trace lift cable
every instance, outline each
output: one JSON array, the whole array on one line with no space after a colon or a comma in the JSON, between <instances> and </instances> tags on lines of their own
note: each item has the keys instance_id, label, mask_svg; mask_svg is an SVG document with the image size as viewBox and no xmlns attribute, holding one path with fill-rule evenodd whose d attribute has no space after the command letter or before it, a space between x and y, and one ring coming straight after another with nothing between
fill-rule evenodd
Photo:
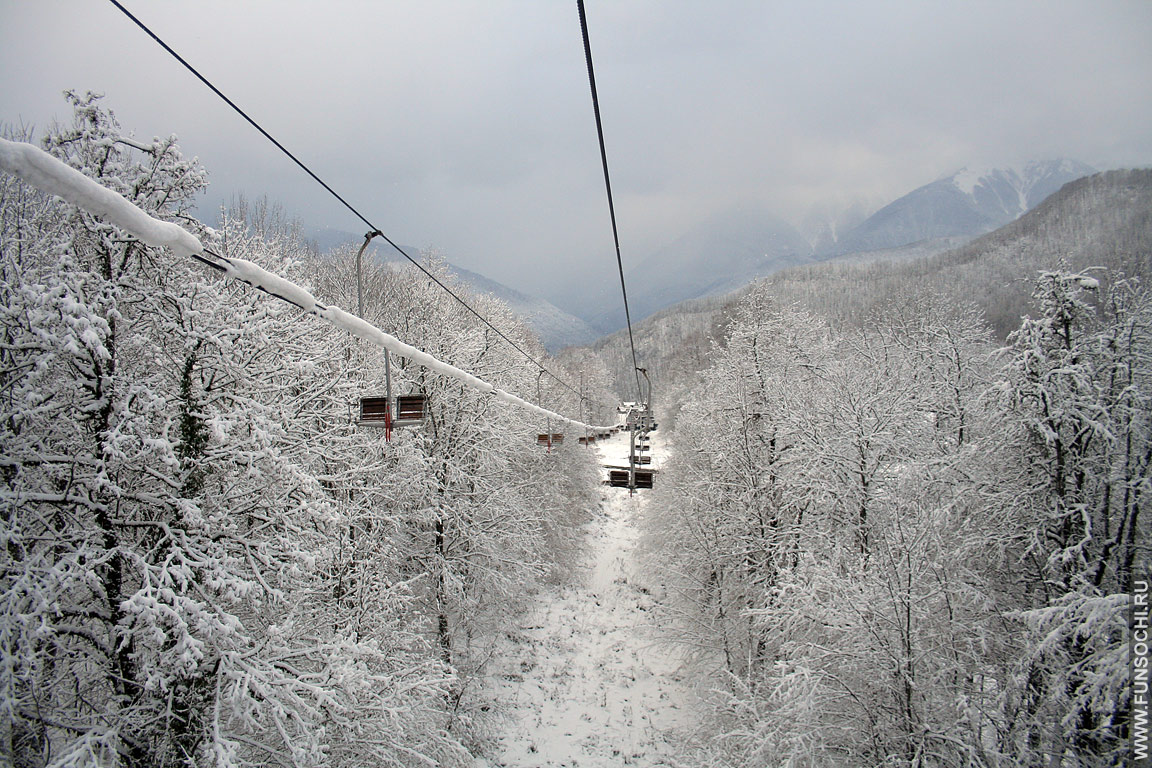
<instances>
[{"instance_id":1,"label":"lift cable","mask_svg":"<svg viewBox=\"0 0 1152 768\"><path fill-rule=\"evenodd\" d=\"M247 260L223 256L205 247L197 237L177 224L155 218L118 193L104 186L34 145L0 138L0 170L8 173L49 195L55 196L113 224L150 246L170 248L177 256L193 258L230 278L244 283L292 305L368 342L408 359L414 363L505 402L525 409L541 417L561 420L590 431L601 431L611 427L597 427L546 409L514 395L410 345L339 308L322 304L306 289Z\"/></svg>"},{"instance_id":2,"label":"lift cable","mask_svg":"<svg viewBox=\"0 0 1152 768\"><path fill-rule=\"evenodd\" d=\"M512 347L568 390L581 397L579 391L550 371L539 361L494 325L471 305L393 241L267 131L139 19L128 10L117 0L108 0L167 52L305 172L394 249L487 326Z\"/></svg>"},{"instance_id":3,"label":"lift cable","mask_svg":"<svg viewBox=\"0 0 1152 768\"><path fill-rule=\"evenodd\" d=\"M611 185L604 137L590 45L585 9L583 0L577 0L580 21L598 138L616 255L633 365L639 401L644 400L639 376L639 370L622 263L621 251Z\"/></svg>"}]
</instances>

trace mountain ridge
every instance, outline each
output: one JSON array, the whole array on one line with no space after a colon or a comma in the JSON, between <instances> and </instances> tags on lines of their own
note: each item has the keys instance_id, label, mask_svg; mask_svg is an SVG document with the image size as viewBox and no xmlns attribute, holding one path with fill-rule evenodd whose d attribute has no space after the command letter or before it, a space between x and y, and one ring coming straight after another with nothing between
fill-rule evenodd
<instances>
[{"instance_id":1,"label":"mountain ridge","mask_svg":"<svg viewBox=\"0 0 1152 768\"><path fill-rule=\"evenodd\" d=\"M625 272L633 324L677 302L725 293L789 267L835 259L864 261L917 259L948 251L1020 217L1068 182L1094 172L1093 168L1075 160L1057 159L991 169L965 168L917 188L868 215L862 213L871 205L867 199L847 200L822 210L816 205L802 224L804 232L763 209L742 205L712 216L658 249ZM625 325L624 311L618 292L605 289L587 301L579 315L601 333L612 333Z\"/></svg>"},{"instance_id":2,"label":"mountain ridge","mask_svg":"<svg viewBox=\"0 0 1152 768\"><path fill-rule=\"evenodd\" d=\"M828 260L782 271L766 278L781 305L797 305L836 324L860 323L898 298L922 290L955 297L956 301L977 303L998 338L1004 339L1029 311L1033 285L1039 270L1105 268L1110 275L1102 284L1120 275L1152 280L1152 168L1105 171L1069 182L1018 219L945 252L918 259L879 260L866 264L854 258ZM757 283L751 283L724 296L693 299L663 309L635 324L635 339L648 371L665 392L685 387L693 372L706 366L708 350L723 338L730 309ZM619 331L599 339L591 346L601 354L615 374L621 394L629 391L631 363L626 332Z\"/></svg>"},{"instance_id":3,"label":"mountain ridge","mask_svg":"<svg viewBox=\"0 0 1152 768\"><path fill-rule=\"evenodd\" d=\"M1033 208L1065 184L1096 172L1093 168L1074 160L1061 159L1045 161L1031 161L1021 166L989 169L967 167L915 189L878 210L840 239L827 255L834 256L895 248L914 243L960 237L976 237L1006 224Z\"/></svg>"},{"instance_id":4,"label":"mountain ridge","mask_svg":"<svg viewBox=\"0 0 1152 768\"><path fill-rule=\"evenodd\" d=\"M745 204L711 215L655 250L625 272L633 324L683 301L724 294L787 268L829 261L909 261L947 252L1019 218L1070 181L1092 174L1094 169L1075 160L1057 159L989 169L968 166L917 188L865 216L876 201L860 198L813 209L799 229L761 207ZM616 281L602 280L593 293L580 295L567 285L567 295L549 301L448 263L452 272L471 289L497 296L532 327L549 351L588 343L623 328L627 321ZM361 236L325 229L312 235L325 246L361 242Z\"/></svg>"}]
</instances>

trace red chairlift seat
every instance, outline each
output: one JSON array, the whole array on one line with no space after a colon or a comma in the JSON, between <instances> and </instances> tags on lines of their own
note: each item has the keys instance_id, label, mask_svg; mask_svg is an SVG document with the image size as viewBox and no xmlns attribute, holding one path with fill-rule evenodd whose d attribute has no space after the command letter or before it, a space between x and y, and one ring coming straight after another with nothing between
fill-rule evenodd
<instances>
[{"instance_id":1,"label":"red chairlift seat","mask_svg":"<svg viewBox=\"0 0 1152 768\"><path fill-rule=\"evenodd\" d=\"M551 438L553 444L555 445L563 443L564 437L563 433L552 433Z\"/></svg>"}]
</instances>

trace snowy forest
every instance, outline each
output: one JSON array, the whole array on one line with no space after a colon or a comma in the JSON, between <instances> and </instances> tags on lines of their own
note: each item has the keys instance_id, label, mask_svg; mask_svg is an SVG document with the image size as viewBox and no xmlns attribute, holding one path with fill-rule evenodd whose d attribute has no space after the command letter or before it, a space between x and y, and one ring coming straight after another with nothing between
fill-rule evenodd
<instances>
[{"instance_id":1,"label":"snowy forest","mask_svg":"<svg viewBox=\"0 0 1152 768\"><path fill-rule=\"evenodd\" d=\"M16 766L467 765L482 703L473 678L492 630L518 611L527 583L555 578L575 550L573 530L593 506L594 467L574 443L547 455L536 449L536 420L491 403L478 393L394 361L392 386L425 392L429 417L421 430L397 430L388 443L380 429L355 427L351 409L359 396L383 392L383 356L288 306L130 238L93 216L35 191L7 174L0 176L0 221L3 255L3 585L0 627L4 659L2 755ZM76 122L51 130L41 141L50 152L159 219L180 223L228 255L250 258L347 306L357 305L353 252L318 258L291 224L264 205L237 205L212 232L188 214L207 176L169 140L146 144L124 139L111 113L90 96L71 96ZM537 372L431 284L401 270L368 270L365 316L440 358L515 391L536 392ZM483 310L524 345L533 343L516 320L494 303ZM546 401L560 409L566 394L544 383Z\"/></svg>"},{"instance_id":2,"label":"snowy forest","mask_svg":"<svg viewBox=\"0 0 1152 768\"><path fill-rule=\"evenodd\" d=\"M1128 645L1125 614L1137 562L1146 567L1149 442L1150 306L1135 284L1119 280L1104 297L1095 278L1050 271L1036 287L1042 315L1026 321L999 351L975 310L924 298L899 303L861 330L836 334L809 314L777 306L761 291L744 299L704 378L708 384L685 404L677 423L675 448L651 523L654 547L680 600L680 641L720 660L729 687L716 709L715 765L1120 765L1127 754Z\"/></svg>"},{"instance_id":3,"label":"snowy forest","mask_svg":"<svg viewBox=\"0 0 1152 768\"><path fill-rule=\"evenodd\" d=\"M695 691L692 727L658 736L677 746L675 763L575 756L563 765L790 766L1117 766L1128 762L1131 701L1127 612L1134 580L1147 577L1152 453L1152 309L1148 241L1113 243L1117 261L1029 255L994 305L966 299L963 280L884 282L877 301L842 298L886 268L824 264L647 323L639 340L657 343L653 399L668 457L642 498L603 485L601 459L573 438L542 450L543 419L393 356L392 386L427 396L427 417L419 428L384 431L356 423L357 399L382 393L384 354L309 314L131 236L99 217L0 173L2 518L0 761L15 766L506 766L494 756L506 704L488 678L502 646L540 595L578 578L587 553L585 530L611 503L637 508L645 612ZM37 136L9 132L6 138L34 143L157 219L178 224L225 256L250 260L344 308L357 306L356 247L320 254L290 217L268 202L238 200L209 228L193 212L209 174L171 139L133 140L97 97L68 93L75 119ZM571 349L547 360L587 397L557 385L420 273L386 264L365 264L363 319L449 364L561 414L610 413L631 396L617 344ZM468 295L490 321L541 360L547 355L529 328L496 299ZM946 256L966 280L980 263L963 250Z\"/></svg>"}]
</instances>

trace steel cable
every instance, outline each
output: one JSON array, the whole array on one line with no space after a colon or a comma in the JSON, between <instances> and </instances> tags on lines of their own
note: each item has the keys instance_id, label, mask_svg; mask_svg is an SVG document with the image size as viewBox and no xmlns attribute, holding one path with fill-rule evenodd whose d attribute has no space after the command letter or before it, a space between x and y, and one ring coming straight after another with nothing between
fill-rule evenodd
<instances>
[{"instance_id":1,"label":"steel cable","mask_svg":"<svg viewBox=\"0 0 1152 768\"><path fill-rule=\"evenodd\" d=\"M539 361L499 329L448 286L393 241L298 158L148 27L117 0L108 0L118 9L214 93L313 179L401 255L415 266L437 285L445 291L513 348L566 389L582 398L582 393L550 371Z\"/></svg>"},{"instance_id":2,"label":"steel cable","mask_svg":"<svg viewBox=\"0 0 1152 768\"><path fill-rule=\"evenodd\" d=\"M636 380L638 402L643 400L643 392L640 384L639 369L627 295L618 230L615 212L599 103L588 31L586 14L583 0L577 0L582 35L601 157L614 243L633 365L633 370Z\"/></svg>"}]
</instances>

